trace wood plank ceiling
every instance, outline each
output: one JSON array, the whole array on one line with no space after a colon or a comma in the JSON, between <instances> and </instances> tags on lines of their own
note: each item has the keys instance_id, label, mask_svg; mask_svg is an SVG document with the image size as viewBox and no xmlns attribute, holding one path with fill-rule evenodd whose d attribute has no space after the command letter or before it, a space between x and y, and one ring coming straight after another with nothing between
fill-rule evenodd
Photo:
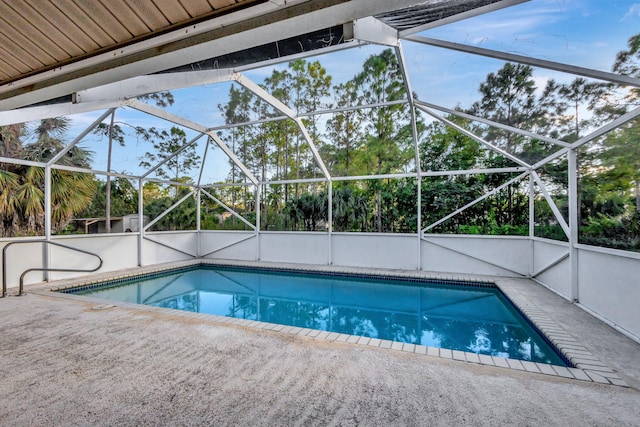
<instances>
[{"instance_id":1,"label":"wood plank ceiling","mask_svg":"<svg viewBox=\"0 0 640 427\"><path fill-rule=\"evenodd\" d=\"M51 69L155 36L162 33L196 23L265 1L260 0L52 0L0 0L0 86L24 77Z\"/></svg>"}]
</instances>

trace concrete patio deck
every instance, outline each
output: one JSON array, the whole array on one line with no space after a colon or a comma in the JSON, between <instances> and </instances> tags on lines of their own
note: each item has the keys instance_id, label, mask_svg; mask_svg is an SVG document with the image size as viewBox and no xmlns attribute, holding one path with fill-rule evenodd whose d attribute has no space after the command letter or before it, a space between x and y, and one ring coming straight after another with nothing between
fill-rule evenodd
<instances>
[{"instance_id":1,"label":"concrete patio deck","mask_svg":"<svg viewBox=\"0 0 640 427\"><path fill-rule=\"evenodd\" d=\"M38 294L0 299L0 425L267 425L588 425L637 426L640 419L640 345L539 285L527 280L513 279L511 285L610 367L631 387L606 385L381 348L325 340L236 325L223 324L202 316L194 318L127 307L100 306L94 302Z\"/></svg>"}]
</instances>

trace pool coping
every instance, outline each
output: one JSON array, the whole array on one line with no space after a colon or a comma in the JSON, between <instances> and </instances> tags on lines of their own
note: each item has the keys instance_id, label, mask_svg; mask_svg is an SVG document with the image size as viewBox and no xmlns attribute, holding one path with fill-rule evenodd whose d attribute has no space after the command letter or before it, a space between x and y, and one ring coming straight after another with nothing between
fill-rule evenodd
<instances>
[{"instance_id":1,"label":"pool coping","mask_svg":"<svg viewBox=\"0 0 640 427\"><path fill-rule=\"evenodd\" d=\"M167 314L225 324L284 333L312 338L420 354L447 359L596 383L630 387L619 375L585 347L509 283L511 277L448 274L414 270L397 270L327 265L319 265L227 260L198 259L129 269L30 285L26 289L28 293L83 301L97 304L94 310L119 307ZM125 279L147 274L158 273L198 265L217 265L222 266L264 268L278 270L374 276L378 278L398 278L440 280L450 282L469 282L495 285L561 353L574 367L567 367L453 350L338 333L221 316L103 299L94 297L64 293L60 291L107 281Z\"/></svg>"}]
</instances>

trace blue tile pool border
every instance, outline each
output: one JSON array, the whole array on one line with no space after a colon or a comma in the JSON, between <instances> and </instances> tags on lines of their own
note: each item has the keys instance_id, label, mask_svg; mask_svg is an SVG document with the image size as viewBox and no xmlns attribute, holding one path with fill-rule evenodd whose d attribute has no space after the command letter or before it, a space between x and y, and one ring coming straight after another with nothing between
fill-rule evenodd
<instances>
[{"instance_id":1,"label":"blue tile pool border","mask_svg":"<svg viewBox=\"0 0 640 427\"><path fill-rule=\"evenodd\" d=\"M427 278L405 277L390 274L386 275L322 271L316 271L290 268L272 267L254 267L225 264L200 263L182 267L176 267L169 269L132 276L120 277L77 286L61 288L55 291L70 294L75 294L90 290L110 287L136 280L142 280L151 279L180 272L186 272L201 269L208 269L223 268L235 271L244 271L249 270L273 273L284 273L296 275L307 275L311 273L318 276L393 282L407 284L457 286L487 288L500 290L496 283L468 281L448 279L433 279ZM508 298L505 294L501 293L517 310L520 314L526 317ZM536 326L528 322L532 327Z\"/></svg>"},{"instance_id":2,"label":"blue tile pool border","mask_svg":"<svg viewBox=\"0 0 640 427\"><path fill-rule=\"evenodd\" d=\"M227 264L220 264L200 263L153 272L146 273L131 277L124 277L58 290L62 293L73 294L80 294L89 290L110 288L119 286L128 282L157 278L181 272L186 272L201 269L211 269L222 268L234 271L253 271L273 273L285 273L295 275L307 275L312 274L316 276L345 278L350 279L362 279L380 282L387 282L403 284L457 286L472 288L485 288L497 290L506 301L565 364L569 368L575 368L573 364L556 346L527 316L495 283L457 280L449 279L438 279L411 277L403 277L386 273L381 275L375 274L338 272L326 271L312 271L292 268L272 267L250 267Z\"/></svg>"},{"instance_id":3,"label":"blue tile pool border","mask_svg":"<svg viewBox=\"0 0 640 427\"><path fill-rule=\"evenodd\" d=\"M518 278L495 276L484 276L408 270L389 270L370 268L327 265L290 264L254 261L204 260L199 259L111 272L40 284L30 285L28 291L32 293L99 304L96 309L103 307L124 307L142 311L157 312L233 326L292 334L309 338L350 343L372 347L395 350L472 363L595 383L627 387L627 383L612 369L600 360L510 284L510 280L522 280ZM468 286L469 282L479 287L496 287L527 320L531 326L574 367L565 367L478 354L403 343L286 326L264 322L239 319L108 300L65 292L77 288L87 289L103 286L105 282L120 283L136 278L147 278L187 269L200 268L201 265L231 268L246 268L288 272L323 274L336 276L359 277L385 280L389 278L404 282L417 282Z\"/></svg>"}]
</instances>

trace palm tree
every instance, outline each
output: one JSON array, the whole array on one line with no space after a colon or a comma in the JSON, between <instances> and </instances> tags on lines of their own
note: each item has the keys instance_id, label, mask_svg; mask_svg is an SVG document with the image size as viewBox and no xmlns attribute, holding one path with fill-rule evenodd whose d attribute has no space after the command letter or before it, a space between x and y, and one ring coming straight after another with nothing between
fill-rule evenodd
<instances>
[{"instance_id":1,"label":"palm tree","mask_svg":"<svg viewBox=\"0 0 640 427\"><path fill-rule=\"evenodd\" d=\"M42 235L44 231L44 202L45 172L44 167L4 164L0 167L0 235L8 237L26 235ZM52 173L51 199L52 209L51 227L54 232L64 229L75 214L85 209L91 202L96 183L89 174L65 171L54 169ZM33 143L23 145L22 139L23 133L14 133L14 137L8 145L8 129L2 128L2 150L13 157L44 163L53 158L64 146L62 138L68 129L70 122L69 118L54 118L40 121L31 134L36 138ZM59 163L79 167L90 167L91 153L76 146L60 159Z\"/></svg>"}]
</instances>

